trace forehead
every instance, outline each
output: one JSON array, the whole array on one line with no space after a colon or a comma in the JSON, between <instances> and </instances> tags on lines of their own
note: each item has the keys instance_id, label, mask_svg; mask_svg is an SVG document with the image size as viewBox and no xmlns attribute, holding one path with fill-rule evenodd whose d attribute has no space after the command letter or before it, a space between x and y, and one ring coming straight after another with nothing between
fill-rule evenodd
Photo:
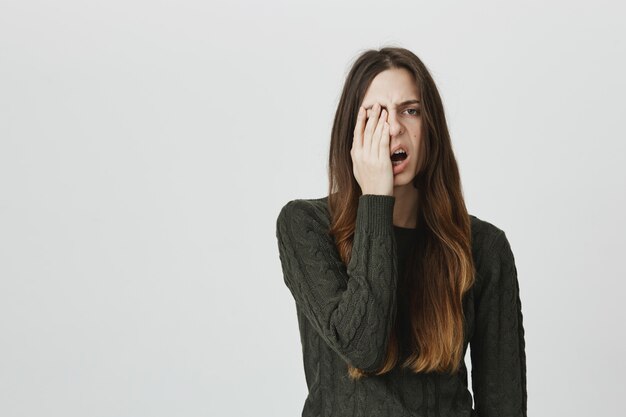
<instances>
[{"instance_id":1,"label":"forehead","mask_svg":"<svg viewBox=\"0 0 626 417\"><path fill-rule=\"evenodd\" d=\"M386 70L380 73L373 79L366 92L362 104L367 107L372 105L377 102L385 106L393 105L397 105L408 100L419 100L420 96L414 77L409 71L403 68Z\"/></svg>"}]
</instances>

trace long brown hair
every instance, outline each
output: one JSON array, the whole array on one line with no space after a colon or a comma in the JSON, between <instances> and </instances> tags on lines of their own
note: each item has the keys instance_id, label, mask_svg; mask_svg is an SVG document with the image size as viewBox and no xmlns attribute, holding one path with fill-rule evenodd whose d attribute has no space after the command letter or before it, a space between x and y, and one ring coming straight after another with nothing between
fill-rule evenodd
<instances>
[{"instance_id":1,"label":"long brown hair","mask_svg":"<svg viewBox=\"0 0 626 417\"><path fill-rule=\"evenodd\" d=\"M422 61L411 51L398 47L385 47L379 50L367 50L357 57L348 74L337 108L332 129L328 169L329 179L328 202L331 221L329 233L333 236L342 260L347 266L351 254L359 196L361 189L353 174L353 167L350 152L358 109L372 80L381 72L388 69L403 68L413 74L420 96L422 121L421 162L413 182L419 194L418 221L420 239L407 264L406 275L398 280L398 297L407 297L411 355L401 364L413 372L458 372L464 349L464 324L463 297L473 284L475 272L471 249L471 222L464 202L457 163L453 153L442 102L434 81ZM390 333L385 359L381 367L372 374L380 375L393 369L400 360L398 332L398 320ZM357 379L369 374L361 369L348 365L348 373L351 378Z\"/></svg>"}]
</instances>

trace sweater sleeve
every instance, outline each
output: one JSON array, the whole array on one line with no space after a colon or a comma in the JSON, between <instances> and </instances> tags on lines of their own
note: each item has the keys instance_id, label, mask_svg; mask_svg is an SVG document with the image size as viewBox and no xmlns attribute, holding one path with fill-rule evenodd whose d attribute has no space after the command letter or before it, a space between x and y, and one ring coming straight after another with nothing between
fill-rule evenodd
<instances>
[{"instance_id":1,"label":"sweater sleeve","mask_svg":"<svg viewBox=\"0 0 626 417\"><path fill-rule=\"evenodd\" d=\"M504 232L500 231L493 244L488 265L481 274L484 281L480 294L475 301L475 330L470 343L472 367L472 388L477 416L482 417L527 417L526 363L523 319L516 266L511 247Z\"/></svg>"},{"instance_id":2,"label":"sweater sleeve","mask_svg":"<svg viewBox=\"0 0 626 417\"><path fill-rule=\"evenodd\" d=\"M366 194L359 197L351 258L347 266L342 262L332 236L328 233L326 223L321 219L312 205L305 200L292 200L283 207L277 219L276 232L284 282L293 296L297 307L302 311L321 338L347 363L366 371L376 370L384 359L388 338L395 316L397 276L396 244L393 228L393 209L395 202L395 196Z\"/></svg>"}]
</instances>

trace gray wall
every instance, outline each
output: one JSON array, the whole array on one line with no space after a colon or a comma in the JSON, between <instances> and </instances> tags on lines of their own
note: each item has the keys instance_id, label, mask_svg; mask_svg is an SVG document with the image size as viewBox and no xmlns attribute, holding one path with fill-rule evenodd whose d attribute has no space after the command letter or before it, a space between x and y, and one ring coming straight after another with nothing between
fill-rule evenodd
<instances>
[{"instance_id":1,"label":"gray wall","mask_svg":"<svg viewBox=\"0 0 626 417\"><path fill-rule=\"evenodd\" d=\"M442 93L469 211L505 230L517 259L526 334L529 415L618 416L625 390L624 331L626 171L624 6L620 2L534 1L519 4L490 1L436 2L136 1L0 1L0 416L294 416L300 413L306 393L294 303L283 283L274 232L277 212L288 199L324 197L330 127L344 77L353 58L363 50L393 44L411 49L427 64Z\"/></svg>"}]
</instances>

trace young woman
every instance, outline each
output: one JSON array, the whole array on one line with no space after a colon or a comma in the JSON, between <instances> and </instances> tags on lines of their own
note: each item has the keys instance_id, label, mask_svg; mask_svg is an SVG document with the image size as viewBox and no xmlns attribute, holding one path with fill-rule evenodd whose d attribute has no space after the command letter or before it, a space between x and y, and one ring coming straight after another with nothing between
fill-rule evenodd
<instances>
[{"instance_id":1,"label":"young woman","mask_svg":"<svg viewBox=\"0 0 626 417\"><path fill-rule=\"evenodd\" d=\"M527 403L524 328L514 256L504 230L467 212L440 95L424 63L405 48L389 47L367 51L357 58L347 77L332 128L329 164L329 194L323 198L289 200L277 217L276 233L284 280L295 301L309 393L302 411L302 416L451 416L474 416L487 417L526 416ZM472 390L470 394L464 356L470 344Z\"/></svg>"}]
</instances>

